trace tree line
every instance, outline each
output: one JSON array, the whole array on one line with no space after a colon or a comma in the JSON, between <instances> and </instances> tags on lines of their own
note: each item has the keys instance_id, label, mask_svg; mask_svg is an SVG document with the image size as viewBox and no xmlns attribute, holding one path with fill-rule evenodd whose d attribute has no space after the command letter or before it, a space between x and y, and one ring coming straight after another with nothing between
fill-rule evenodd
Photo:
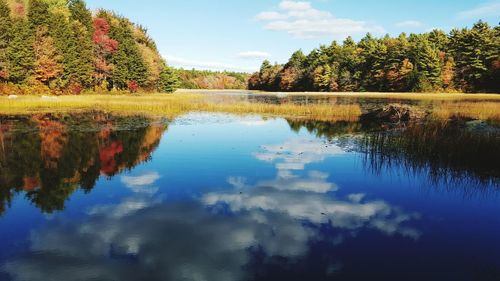
<instances>
[{"instance_id":1,"label":"tree line","mask_svg":"<svg viewBox=\"0 0 500 281\"><path fill-rule=\"evenodd\" d=\"M500 92L500 26L493 27L480 20L470 28L454 29L449 33L437 30L421 34L402 34L394 38L387 35L379 39L369 34L356 43L350 36L340 45L335 41L329 46L323 45L306 55L300 50L294 53L286 64L272 64L267 60L262 63L261 69L250 77L248 84L249 89L271 91L345 91L420 92L435 92L439 91L452 92Z\"/></svg>"},{"instance_id":2,"label":"tree line","mask_svg":"<svg viewBox=\"0 0 500 281\"><path fill-rule=\"evenodd\" d=\"M85 90L104 91L116 91L125 90L133 92L140 90L169 92L174 90L178 83L174 71L168 67L158 51L154 41L150 38L145 28L131 22L126 18L105 10L99 10L93 15L83 0L0 0L0 92L33 93L55 92L77 94Z\"/></svg>"},{"instance_id":3,"label":"tree line","mask_svg":"<svg viewBox=\"0 0 500 281\"><path fill-rule=\"evenodd\" d=\"M250 75L247 73L224 71L196 70L195 69L187 70L182 68L175 70L179 79L179 87L185 89L247 89L247 82Z\"/></svg>"}]
</instances>

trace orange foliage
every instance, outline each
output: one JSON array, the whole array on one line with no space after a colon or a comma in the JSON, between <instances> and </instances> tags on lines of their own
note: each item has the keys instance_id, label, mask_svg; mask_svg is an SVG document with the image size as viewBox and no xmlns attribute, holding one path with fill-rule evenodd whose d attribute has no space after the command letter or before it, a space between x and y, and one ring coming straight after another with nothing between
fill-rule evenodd
<instances>
[{"instance_id":1,"label":"orange foliage","mask_svg":"<svg viewBox=\"0 0 500 281\"><path fill-rule=\"evenodd\" d=\"M40 181L39 177L24 177L23 180L23 190L27 192L33 191L37 190L40 186Z\"/></svg>"},{"instance_id":2,"label":"orange foliage","mask_svg":"<svg viewBox=\"0 0 500 281\"><path fill-rule=\"evenodd\" d=\"M37 120L40 131L39 133L41 141L41 153L42 159L46 168L50 168L55 169L58 165L58 160L61 156L64 148L68 141L68 135L66 131L65 125L58 121L44 119Z\"/></svg>"},{"instance_id":3,"label":"orange foliage","mask_svg":"<svg viewBox=\"0 0 500 281\"><path fill-rule=\"evenodd\" d=\"M115 173L119 170L116 163L115 156L123 152L123 144L119 141L113 141L109 146L103 147L99 149L99 154L101 165L101 171L102 173L107 175L111 175Z\"/></svg>"}]
</instances>

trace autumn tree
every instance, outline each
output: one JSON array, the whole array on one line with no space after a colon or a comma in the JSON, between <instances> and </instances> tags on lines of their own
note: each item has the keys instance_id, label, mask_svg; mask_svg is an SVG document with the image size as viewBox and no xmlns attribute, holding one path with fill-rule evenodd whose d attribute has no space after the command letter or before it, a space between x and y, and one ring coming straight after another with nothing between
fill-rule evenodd
<instances>
[{"instance_id":1,"label":"autumn tree","mask_svg":"<svg viewBox=\"0 0 500 281\"><path fill-rule=\"evenodd\" d=\"M95 18L93 21L93 26L94 32L93 36L94 50L94 67L95 69L94 74L95 84L99 86L110 76L113 69L113 65L108 61L111 57L111 55L117 51L118 47L118 43L116 40L109 38L110 27L107 20L104 18Z\"/></svg>"},{"instance_id":2,"label":"autumn tree","mask_svg":"<svg viewBox=\"0 0 500 281\"><path fill-rule=\"evenodd\" d=\"M61 57L57 52L56 48L55 48L53 39L50 36L48 32L48 26L42 25L37 27L34 43L33 49L34 49L35 60L34 67L35 79L48 86L51 81L60 75L63 71L63 67L60 63Z\"/></svg>"}]
</instances>

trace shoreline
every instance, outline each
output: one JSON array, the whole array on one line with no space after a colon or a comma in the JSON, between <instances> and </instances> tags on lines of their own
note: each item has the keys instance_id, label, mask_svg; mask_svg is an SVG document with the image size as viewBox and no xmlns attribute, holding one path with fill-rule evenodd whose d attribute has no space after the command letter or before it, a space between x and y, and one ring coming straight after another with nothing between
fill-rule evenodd
<instances>
[{"instance_id":1,"label":"shoreline","mask_svg":"<svg viewBox=\"0 0 500 281\"><path fill-rule=\"evenodd\" d=\"M434 93L400 92L308 92L272 92L253 90L225 89L221 90L211 89L178 89L174 94L180 94L184 93L193 94L199 94L234 93L260 95L275 96L319 96L351 98L375 98L398 99L440 99L447 100L451 99L464 100L470 99L471 100L483 99L488 100L496 100L500 101L500 93Z\"/></svg>"}]
</instances>

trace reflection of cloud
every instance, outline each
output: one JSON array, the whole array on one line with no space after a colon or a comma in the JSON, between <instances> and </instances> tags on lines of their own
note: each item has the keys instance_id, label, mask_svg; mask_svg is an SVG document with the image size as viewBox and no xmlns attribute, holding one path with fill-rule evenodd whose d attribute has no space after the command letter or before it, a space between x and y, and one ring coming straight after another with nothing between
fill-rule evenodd
<instances>
[{"instance_id":1,"label":"reflection of cloud","mask_svg":"<svg viewBox=\"0 0 500 281\"><path fill-rule=\"evenodd\" d=\"M33 233L31 239L31 252L8 263L1 268L17 280L43 281L48 280L121 280L125 281L148 280L247 280L245 266L252 263L256 257L251 252L256 249L264 255L263 267L271 257L299 261L309 255L311 242L319 241L336 246L365 229L376 230L387 235L398 235L415 239L421 234L406 224L418 218L416 214L408 213L381 200L370 200L363 194L352 194L340 197L336 196L337 186L328 181L329 174L313 170L303 177L292 173L296 169L280 169L275 179L259 181L249 185L244 177L229 177L228 182L235 188L228 192L211 192L192 202L174 203L161 203L154 195L142 192L113 205L96 206L88 212L89 217L82 221L53 220L48 226ZM279 159L285 162L305 164L323 160L329 156L339 154L338 149L316 141L293 140L281 146L266 146L263 159ZM122 180L130 189L152 185L160 177L155 172L135 177L123 177ZM342 270L343 264L332 260L325 269L327 275ZM323 235L321 226L326 226L336 232Z\"/></svg>"},{"instance_id":2,"label":"reflection of cloud","mask_svg":"<svg viewBox=\"0 0 500 281\"><path fill-rule=\"evenodd\" d=\"M288 190L295 191L302 191L320 193L324 193L337 190L337 188L334 184L327 181L328 174L323 173L315 171L311 171L307 178L303 178L293 175L289 173L279 174L277 179L267 181L263 181L259 182L259 186L263 186L272 187L278 190L284 191Z\"/></svg>"},{"instance_id":3,"label":"reflection of cloud","mask_svg":"<svg viewBox=\"0 0 500 281\"><path fill-rule=\"evenodd\" d=\"M304 254L307 249L307 241L312 233L300 224L284 216L275 214L265 214L259 211L242 213L235 217L208 212L200 203L151 206L118 218L96 213L83 223L57 224L35 233L32 238L32 253L6 264L3 269L12 275L15 280L69 280L242 280L244 275L242 267L250 261L251 257L248 252L249 247L260 245L271 256L295 257Z\"/></svg>"},{"instance_id":4,"label":"reflection of cloud","mask_svg":"<svg viewBox=\"0 0 500 281\"><path fill-rule=\"evenodd\" d=\"M320 162L331 156L345 154L345 153L340 147L317 140L293 139L280 145L266 145L262 147L263 151L256 154L257 159L265 161L275 161L280 160L284 161L277 164L277 168L280 170L303 170L307 164L315 162Z\"/></svg>"},{"instance_id":5,"label":"reflection of cloud","mask_svg":"<svg viewBox=\"0 0 500 281\"><path fill-rule=\"evenodd\" d=\"M125 184L128 188L134 192L139 193L148 193L152 194L157 192L157 188L151 187L161 176L156 172L150 172L137 176L121 176L121 182Z\"/></svg>"},{"instance_id":6,"label":"reflection of cloud","mask_svg":"<svg viewBox=\"0 0 500 281\"><path fill-rule=\"evenodd\" d=\"M288 217L298 220L303 220L317 224L330 223L335 227L342 229L357 230L365 227L374 228L387 234L399 234L415 239L419 237L419 233L415 230L401 225L406 222L419 217L415 214L407 214L383 201L362 201L363 194L353 194L348 196L349 200L334 199L319 193L317 189L311 192L309 185L301 190L299 185L291 179L290 183L293 188L284 189L280 186L259 186L249 189L244 193L210 193L204 196L204 202L208 205L214 205L222 203L227 204L233 212L252 211L260 210L266 212L284 214Z\"/></svg>"},{"instance_id":7,"label":"reflection of cloud","mask_svg":"<svg viewBox=\"0 0 500 281\"><path fill-rule=\"evenodd\" d=\"M240 122L242 125L249 126L260 126L267 125L268 123L268 121L264 120L244 120Z\"/></svg>"}]
</instances>

